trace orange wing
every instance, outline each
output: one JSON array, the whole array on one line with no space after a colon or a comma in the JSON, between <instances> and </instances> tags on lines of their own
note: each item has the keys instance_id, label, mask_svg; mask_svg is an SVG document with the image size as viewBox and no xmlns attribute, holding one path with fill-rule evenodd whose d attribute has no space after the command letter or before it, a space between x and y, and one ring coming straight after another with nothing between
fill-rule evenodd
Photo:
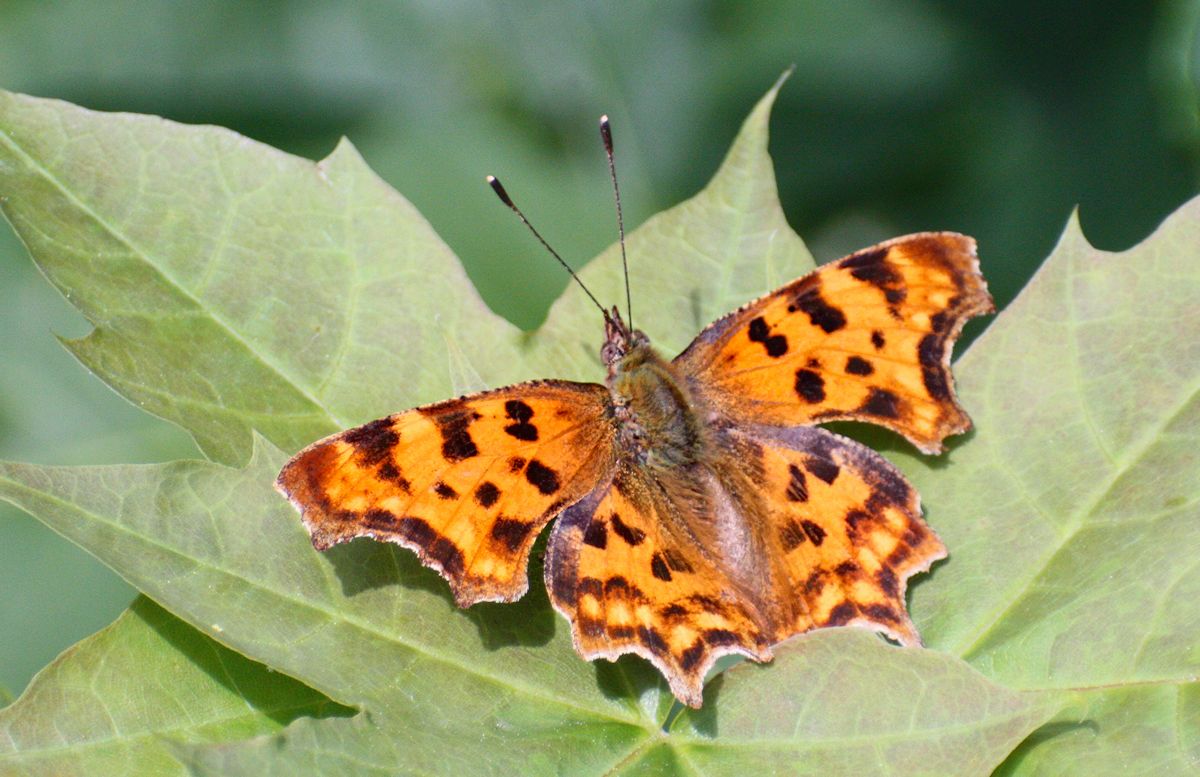
<instances>
[{"instance_id":1,"label":"orange wing","mask_svg":"<svg viewBox=\"0 0 1200 777\"><path fill-rule=\"evenodd\" d=\"M555 525L547 547L545 574L547 588L555 608L570 621L575 647L585 659L606 658L614 661L620 654L633 653L649 660L663 673L676 697L693 707L701 707L704 675L719 656L736 652L763 662L771 658L769 627L751 601L739 594L715 561L684 533L673 504L654 483L627 471L614 481L566 511Z\"/></svg>"},{"instance_id":2,"label":"orange wing","mask_svg":"<svg viewBox=\"0 0 1200 777\"><path fill-rule=\"evenodd\" d=\"M773 633L773 643L817 627L859 625L883 632L905 645L922 644L906 610L904 594L907 579L946 555L944 546L920 516L919 496L898 470L873 450L821 428L801 427L742 437L750 451L741 457L764 502L762 526L773 557L780 560L772 590L779 618Z\"/></svg>"},{"instance_id":3,"label":"orange wing","mask_svg":"<svg viewBox=\"0 0 1200 777\"><path fill-rule=\"evenodd\" d=\"M277 488L297 506L318 550L365 535L413 549L423 562L448 580L460 607L480 601L513 601L524 594L528 586L526 569L530 548L548 520L610 478L615 459L615 433L608 390L596 384L544 381L517 385L434 404L374 421L314 443L289 461L278 476Z\"/></svg>"},{"instance_id":4,"label":"orange wing","mask_svg":"<svg viewBox=\"0 0 1200 777\"><path fill-rule=\"evenodd\" d=\"M738 424L790 426L832 420L870 421L900 432L925 453L939 453L943 437L970 429L970 420L956 402L949 365L953 343L967 318L994 310L978 266L973 239L953 233L924 233L893 239L830 264L747 305L708 326L674 361L724 414Z\"/></svg>"},{"instance_id":5,"label":"orange wing","mask_svg":"<svg viewBox=\"0 0 1200 777\"><path fill-rule=\"evenodd\" d=\"M907 579L946 555L943 545L921 518L918 496L894 467L870 449L822 429L803 427L751 433L728 429L711 464L694 468L686 481L656 480L637 469L620 471L613 485L602 487L563 513L550 536L545 569L547 589L556 608L571 622L576 649L588 660L634 653L651 661L664 675L677 699L699 708L705 674L719 656L736 652L761 662L771 659L771 645L818 627L857 625L880 631L908 646L921 644L907 613L904 596Z\"/></svg>"}]
</instances>

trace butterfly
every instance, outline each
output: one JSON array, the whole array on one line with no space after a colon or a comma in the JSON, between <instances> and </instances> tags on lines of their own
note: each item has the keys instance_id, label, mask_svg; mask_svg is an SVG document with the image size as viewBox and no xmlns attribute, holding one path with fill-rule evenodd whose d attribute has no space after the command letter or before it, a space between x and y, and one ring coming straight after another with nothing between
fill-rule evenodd
<instances>
[{"instance_id":1,"label":"butterfly","mask_svg":"<svg viewBox=\"0 0 1200 777\"><path fill-rule=\"evenodd\" d=\"M967 318L993 310L971 237L941 231L896 238L832 262L724 316L704 329L684 351L668 361L613 308L604 312L605 385L543 379L447 400L382 418L316 442L292 457L279 474L277 488L295 504L317 550L363 536L403 545L447 580L458 605L519 599L528 589L527 567L534 540L556 518L546 547L544 576L551 603L570 623L575 648L587 660L637 654L657 667L680 702L699 708L705 675L719 657L732 653L767 662L776 643L816 628L857 624L881 632L904 646L921 644L903 600L908 578L947 554L943 544L922 518L918 495L898 470L873 450L814 424L844 420L873 422L898 432L924 453L939 453L944 437L969 430L971 422L956 400L949 363L953 344Z\"/></svg>"}]
</instances>

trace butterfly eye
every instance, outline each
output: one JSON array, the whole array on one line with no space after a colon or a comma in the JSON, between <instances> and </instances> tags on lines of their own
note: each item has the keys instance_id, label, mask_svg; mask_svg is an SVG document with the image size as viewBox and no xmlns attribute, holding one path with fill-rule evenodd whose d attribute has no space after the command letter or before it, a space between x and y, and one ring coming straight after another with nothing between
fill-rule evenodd
<instances>
[{"instance_id":1,"label":"butterfly eye","mask_svg":"<svg viewBox=\"0 0 1200 777\"><path fill-rule=\"evenodd\" d=\"M601 358L605 365L610 366L620 359L625 354L625 349L623 344L609 339L602 347L601 352Z\"/></svg>"}]
</instances>

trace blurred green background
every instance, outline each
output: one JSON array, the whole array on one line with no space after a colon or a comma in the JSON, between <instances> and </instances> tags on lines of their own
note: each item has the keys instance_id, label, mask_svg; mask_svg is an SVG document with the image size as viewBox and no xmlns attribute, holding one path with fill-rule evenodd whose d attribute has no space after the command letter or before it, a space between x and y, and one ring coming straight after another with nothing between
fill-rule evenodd
<instances>
[{"instance_id":1,"label":"blurred green background","mask_svg":"<svg viewBox=\"0 0 1200 777\"><path fill-rule=\"evenodd\" d=\"M159 114L183 122L220 124L305 157L320 158L347 134L378 173L414 202L461 258L491 307L525 328L535 328L567 280L482 184L483 174L495 172L563 255L581 263L615 237L610 189L594 122L605 111L613 117L627 221L630 227L703 187L750 107L790 63L798 67L778 101L772 125L772 149L787 215L821 261L894 235L926 229L955 229L978 237L984 268L1000 305L1010 300L1051 248L1076 204L1087 236L1102 249L1128 248L1195 192L1200 181L1196 2L813 2L505 3L127 2L5 0L0 6L0 87L68 100L91 108ZM54 338L81 336L89 326L39 275L9 229L0 229L0 457L63 464L154 461L196 454L185 434L132 408L74 363ZM110 621L132 598L132 590L95 561L22 514L0 505L0 684L16 693L54 654Z\"/></svg>"}]
</instances>

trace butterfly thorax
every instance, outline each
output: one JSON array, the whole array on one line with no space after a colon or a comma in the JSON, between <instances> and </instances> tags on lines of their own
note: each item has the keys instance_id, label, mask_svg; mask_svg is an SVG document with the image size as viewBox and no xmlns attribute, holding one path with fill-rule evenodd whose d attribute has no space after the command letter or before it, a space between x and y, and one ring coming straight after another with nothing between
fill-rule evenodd
<instances>
[{"instance_id":1,"label":"butterfly thorax","mask_svg":"<svg viewBox=\"0 0 1200 777\"><path fill-rule=\"evenodd\" d=\"M619 430L621 452L635 463L653 471L681 468L697 462L702 451L702 430L694 399L674 366L658 354L647 341L634 346L612 365L608 382L613 399Z\"/></svg>"},{"instance_id":2,"label":"butterfly thorax","mask_svg":"<svg viewBox=\"0 0 1200 777\"><path fill-rule=\"evenodd\" d=\"M634 503L643 498L642 509L658 516L663 534L689 546L723 571L729 590L738 590L743 602L751 604L760 628L769 633L769 623L783 617L768 592L773 591L772 568L756 527L766 522L760 496L741 473L742 460L729 460L732 441L724 437L719 428L709 427L704 420L710 416L677 367L657 353L647 341L634 346L612 366L608 383L614 402L621 456L633 466L618 478L618 485Z\"/></svg>"}]
</instances>

